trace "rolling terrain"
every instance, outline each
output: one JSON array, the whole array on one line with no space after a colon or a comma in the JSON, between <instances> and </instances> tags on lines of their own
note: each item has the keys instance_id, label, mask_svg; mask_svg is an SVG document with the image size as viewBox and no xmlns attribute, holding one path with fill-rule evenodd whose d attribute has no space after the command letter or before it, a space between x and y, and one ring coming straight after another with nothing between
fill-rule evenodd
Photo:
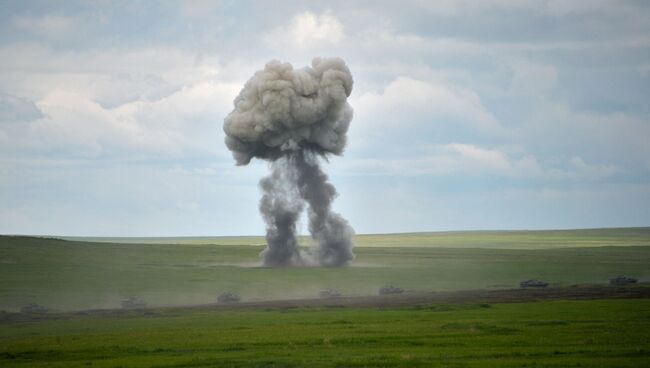
<instances>
[{"instance_id":1,"label":"rolling terrain","mask_svg":"<svg viewBox=\"0 0 650 368\"><path fill-rule=\"evenodd\" d=\"M595 229L512 231L463 231L429 232L382 234L357 234L354 239L356 247L435 247L468 248L521 249L539 249L573 247L620 246L650 246L650 227L638 227L634 228L607 228ZM265 241L263 236L223 236L220 237L65 237L61 239L94 242L156 244L207 244L264 246ZM301 244L310 245L311 239L307 236L302 236L300 240Z\"/></svg>"},{"instance_id":2,"label":"rolling terrain","mask_svg":"<svg viewBox=\"0 0 650 368\"><path fill-rule=\"evenodd\" d=\"M432 239L430 245L388 247L381 236L373 236L372 241L356 249L357 258L350 268L259 268L261 246L226 244L165 244L70 241L47 238L0 236L0 310L14 311L29 303L37 303L58 311L119 307L121 300L131 296L141 297L152 306L202 304L214 302L217 294L227 291L239 293L244 301L313 298L323 289L333 288L348 296L374 295L381 286L394 285L416 292L514 288L522 280L532 278L542 279L557 287L578 284L603 284L616 275L625 274L644 280L650 279L650 236L647 228L637 229L610 229L573 232L513 232L514 241L508 237L510 233L491 234L487 241L483 232L461 236L466 241L457 247L440 247L435 236L418 234L422 239ZM521 244L529 244L527 249L512 249L512 243ZM586 248L586 243L604 245ZM445 233L439 236L448 240L449 234ZM554 244L540 247L530 244ZM417 235L401 234L406 238ZM603 238L597 242L599 233Z\"/></svg>"},{"instance_id":3,"label":"rolling terrain","mask_svg":"<svg viewBox=\"0 0 650 368\"><path fill-rule=\"evenodd\" d=\"M650 365L650 232L648 228L534 232L476 232L370 235L357 236L356 262L347 268L264 268L259 266L260 238L86 239L67 240L41 237L0 236L0 330L0 367L416 367L443 366L447 367L596 366L638 367ZM608 279L620 274L638 277L641 284L621 287L607 285ZM548 289L520 290L517 283L532 277L550 282ZM226 290L242 295L241 303L216 304L216 295ZM148 305L138 309L120 309L120 302L129 296L141 297ZM402 295L377 296L378 288L391 284L407 289ZM19 313L20 308L32 302L47 307L48 312ZM318 292L329 287L342 293L338 298L318 298Z\"/></svg>"}]
</instances>

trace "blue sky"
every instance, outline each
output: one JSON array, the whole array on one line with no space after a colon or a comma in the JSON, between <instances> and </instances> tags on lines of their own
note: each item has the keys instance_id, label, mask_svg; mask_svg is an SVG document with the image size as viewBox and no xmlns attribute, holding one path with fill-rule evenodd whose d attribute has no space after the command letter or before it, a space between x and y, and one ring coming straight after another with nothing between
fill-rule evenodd
<instances>
[{"instance_id":1,"label":"blue sky","mask_svg":"<svg viewBox=\"0 0 650 368\"><path fill-rule=\"evenodd\" d=\"M314 56L340 56L348 63L356 82L349 101L355 111L345 156L332 158L325 168L340 192L334 206L361 233L481 229L517 229L650 226L650 5L642 1L494 1L407 1L393 2L303 1L69 2L6 1L0 2L0 233L115 236L165 236L263 234L264 226L258 212L258 179L267 173L267 164L259 161L238 168L223 143L222 122L244 82L272 58L290 62L297 67L308 65Z\"/></svg>"}]
</instances>

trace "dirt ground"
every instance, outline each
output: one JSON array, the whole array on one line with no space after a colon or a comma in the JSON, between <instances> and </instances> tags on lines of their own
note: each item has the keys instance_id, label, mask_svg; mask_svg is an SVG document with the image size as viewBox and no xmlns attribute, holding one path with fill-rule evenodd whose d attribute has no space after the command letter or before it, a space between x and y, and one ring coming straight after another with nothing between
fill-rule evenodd
<instances>
[{"instance_id":1,"label":"dirt ground","mask_svg":"<svg viewBox=\"0 0 650 368\"><path fill-rule=\"evenodd\" d=\"M137 309L112 309L66 312L30 313L13 313L0 311L0 324L4 323L72 318L85 316L117 318L124 317L158 316L186 311L231 310L286 310L300 308L346 308L350 307L367 308L413 308L434 304L483 303L510 303L552 300L571 300L629 298L650 298L650 284L645 283L631 286L579 285L561 288L518 289L453 291L449 292L405 292L401 294L365 296L346 296L326 298L260 301L245 301L234 303L216 303L199 305L156 307Z\"/></svg>"},{"instance_id":2,"label":"dirt ground","mask_svg":"<svg viewBox=\"0 0 650 368\"><path fill-rule=\"evenodd\" d=\"M314 307L353 307L392 308L415 307L419 305L438 304L473 303L505 303L568 299L574 300L583 299L636 298L650 298L650 285L640 285L620 287L612 286L593 285L587 286L583 285L564 288L514 289L492 290L476 290L441 292L405 292L401 294L366 296L347 296L328 298L264 301L254 301L229 304L215 304L187 307L188 308L213 309L231 310L235 309L276 309Z\"/></svg>"}]
</instances>

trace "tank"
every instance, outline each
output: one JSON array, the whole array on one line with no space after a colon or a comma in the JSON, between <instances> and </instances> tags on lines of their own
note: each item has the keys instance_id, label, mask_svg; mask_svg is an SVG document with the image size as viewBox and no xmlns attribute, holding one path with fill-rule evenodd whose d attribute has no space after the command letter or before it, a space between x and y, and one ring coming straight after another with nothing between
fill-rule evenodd
<instances>
[{"instance_id":1,"label":"tank","mask_svg":"<svg viewBox=\"0 0 650 368\"><path fill-rule=\"evenodd\" d=\"M22 307L20 311L21 311L21 313L31 314L36 313L46 313L49 311L46 307L39 305L35 303L31 303L27 305Z\"/></svg>"},{"instance_id":2,"label":"tank","mask_svg":"<svg viewBox=\"0 0 650 368\"><path fill-rule=\"evenodd\" d=\"M148 305L143 300L137 297L133 296L126 299L121 302L121 305L123 309L137 309L144 308Z\"/></svg>"},{"instance_id":3,"label":"tank","mask_svg":"<svg viewBox=\"0 0 650 368\"><path fill-rule=\"evenodd\" d=\"M237 295L233 293L229 292L225 292L218 295L217 300L220 303L236 303L240 301L240 297Z\"/></svg>"},{"instance_id":4,"label":"tank","mask_svg":"<svg viewBox=\"0 0 650 368\"><path fill-rule=\"evenodd\" d=\"M617 276L617 277L610 279L610 284L613 285L625 285L637 283L638 280L634 278L621 275Z\"/></svg>"},{"instance_id":5,"label":"tank","mask_svg":"<svg viewBox=\"0 0 650 368\"><path fill-rule=\"evenodd\" d=\"M379 290L379 294L382 295L400 294L404 292L405 291L401 288L392 286L385 286L387 287L383 287Z\"/></svg>"},{"instance_id":6,"label":"tank","mask_svg":"<svg viewBox=\"0 0 650 368\"><path fill-rule=\"evenodd\" d=\"M327 289L322 291L319 293L320 298L325 298L323 299L330 298L334 298L341 297L341 293L339 291L331 289Z\"/></svg>"},{"instance_id":7,"label":"tank","mask_svg":"<svg viewBox=\"0 0 650 368\"><path fill-rule=\"evenodd\" d=\"M550 285L546 282L545 282L538 280L532 279L531 279L520 282L520 287L523 288L544 288Z\"/></svg>"}]
</instances>

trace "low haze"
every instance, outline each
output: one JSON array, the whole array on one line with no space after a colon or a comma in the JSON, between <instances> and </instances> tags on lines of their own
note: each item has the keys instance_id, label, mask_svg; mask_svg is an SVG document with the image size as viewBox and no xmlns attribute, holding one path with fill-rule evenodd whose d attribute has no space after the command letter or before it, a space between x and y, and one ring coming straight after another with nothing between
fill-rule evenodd
<instances>
[{"instance_id":1,"label":"low haze","mask_svg":"<svg viewBox=\"0 0 650 368\"><path fill-rule=\"evenodd\" d=\"M650 215L650 5L634 1L508 1L462 2L458 1L414 2L259 2L38 2L4 1L0 4L0 233L106 236L163 236L264 234L265 226L258 212L258 179L268 173L268 163L254 158L247 168L237 167L224 143L223 122L245 82L272 58L298 66L309 65L314 57L342 57L354 76L354 89L348 100L354 111L344 155L322 164L339 193L333 209L343 214L358 233L483 229L517 229L648 226ZM306 233L307 221L303 219L299 232Z\"/></svg>"}]
</instances>

